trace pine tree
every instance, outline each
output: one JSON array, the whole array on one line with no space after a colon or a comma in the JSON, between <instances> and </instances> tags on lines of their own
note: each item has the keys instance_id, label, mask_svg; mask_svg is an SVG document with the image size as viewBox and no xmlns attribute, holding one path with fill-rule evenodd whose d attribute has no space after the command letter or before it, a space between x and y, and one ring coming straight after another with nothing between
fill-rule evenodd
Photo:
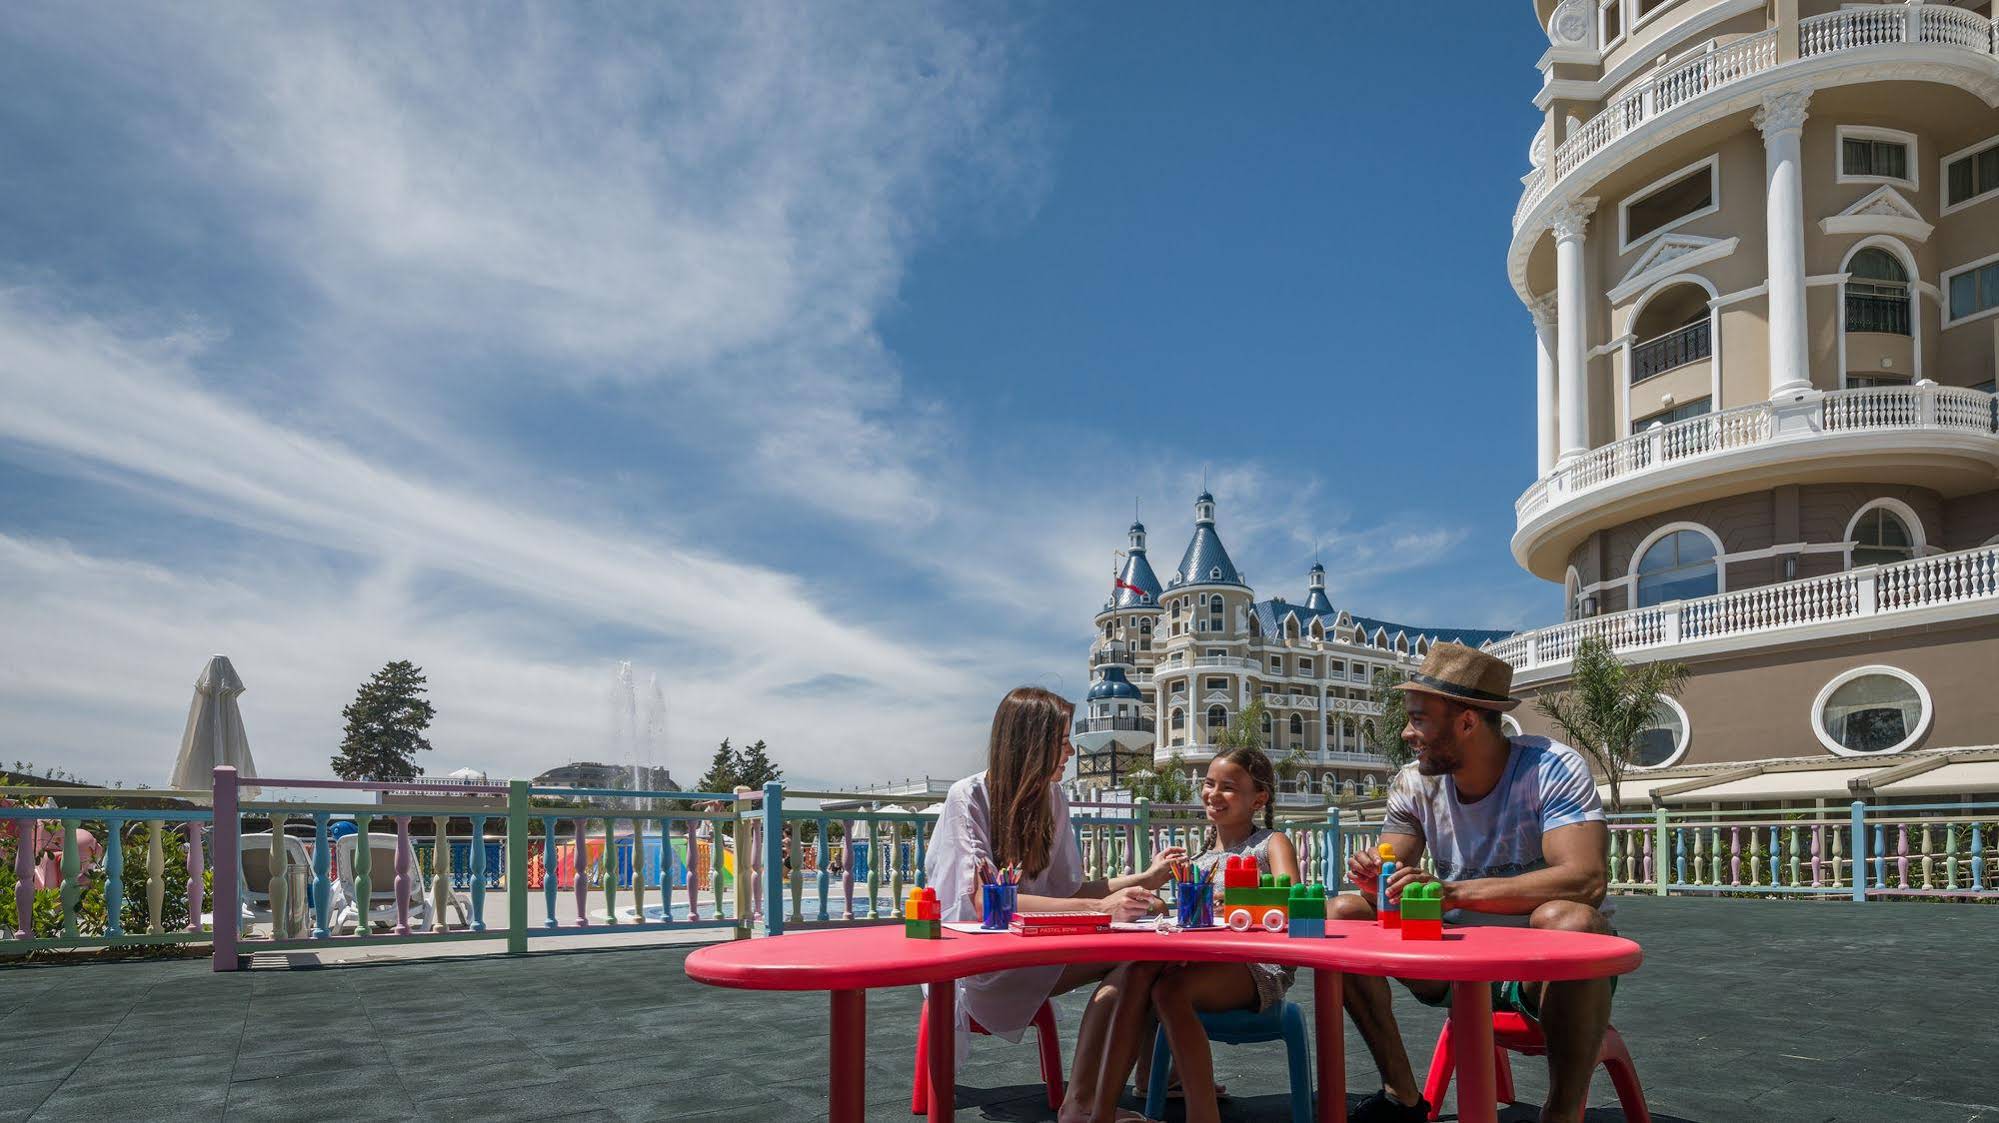
<instances>
[{"instance_id":1,"label":"pine tree","mask_svg":"<svg viewBox=\"0 0 1999 1123\"><path fill-rule=\"evenodd\" d=\"M704 792L729 793L740 783L740 758L726 738L720 742L708 770L696 783L693 790Z\"/></svg>"},{"instance_id":2,"label":"pine tree","mask_svg":"<svg viewBox=\"0 0 1999 1123\"><path fill-rule=\"evenodd\" d=\"M415 753L432 749L424 733L436 714L432 705L424 698L426 678L417 666L407 660L388 663L358 688L355 700L341 711L347 722L340 750L331 760L332 771L343 779L382 782L410 781L423 774L423 769L415 764Z\"/></svg>"},{"instance_id":3,"label":"pine tree","mask_svg":"<svg viewBox=\"0 0 1999 1123\"><path fill-rule=\"evenodd\" d=\"M783 780L782 769L776 766L768 755L766 743L760 739L752 745L743 750L737 760L738 774L737 782L760 791L766 783Z\"/></svg>"}]
</instances>

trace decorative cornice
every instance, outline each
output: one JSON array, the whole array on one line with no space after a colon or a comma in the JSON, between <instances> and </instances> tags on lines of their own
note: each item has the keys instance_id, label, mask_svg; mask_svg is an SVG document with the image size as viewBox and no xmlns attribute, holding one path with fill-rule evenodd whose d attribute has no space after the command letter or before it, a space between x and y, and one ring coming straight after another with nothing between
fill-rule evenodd
<instances>
[{"instance_id":1,"label":"decorative cornice","mask_svg":"<svg viewBox=\"0 0 1999 1123\"><path fill-rule=\"evenodd\" d=\"M1888 234L1903 237L1918 242L1925 242L1935 227L1924 220L1919 210L1892 186L1884 185L1865 196L1838 214L1822 219L1819 224L1825 234Z\"/></svg>"},{"instance_id":2,"label":"decorative cornice","mask_svg":"<svg viewBox=\"0 0 1999 1123\"><path fill-rule=\"evenodd\" d=\"M1563 0L1551 15L1547 28L1550 44L1557 48L1592 46L1595 12L1591 0Z\"/></svg>"},{"instance_id":3,"label":"decorative cornice","mask_svg":"<svg viewBox=\"0 0 1999 1123\"><path fill-rule=\"evenodd\" d=\"M1812 91L1809 86L1774 91L1764 94L1761 105L1752 118L1752 123L1761 131L1766 143L1785 132L1800 131L1807 117Z\"/></svg>"},{"instance_id":4,"label":"decorative cornice","mask_svg":"<svg viewBox=\"0 0 1999 1123\"><path fill-rule=\"evenodd\" d=\"M1615 304L1635 295L1660 279L1733 254L1739 244L1739 238L1718 239L1694 235L1670 232L1660 237L1616 285L1606 292L1606 297Z\"/></svg>"},{"instance_id":5,"label":"decorative cornice","mask_svg":"<svg viewBox=\"0 0 1999 1123\"><path fill-rule=\"evenodd\" d=\"M1585 236L1589 218L1595 210L1599 201L1594 197L1572 197L1556 201L1548 215L1549 227L1554 233L1558 241L1580 239Z\"/></svg>"}]
</instances>

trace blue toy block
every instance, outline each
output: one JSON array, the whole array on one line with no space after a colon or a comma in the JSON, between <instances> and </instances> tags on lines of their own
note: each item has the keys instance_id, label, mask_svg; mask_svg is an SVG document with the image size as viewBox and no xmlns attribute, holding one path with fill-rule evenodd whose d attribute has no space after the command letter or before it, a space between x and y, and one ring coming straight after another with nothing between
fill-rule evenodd
<instances>
[{"instance_id":1,"label":"blue toy block","mask_svg":"<svg viewBox=\"0 0 1999 1123\"><path fill-rule=\"evenodd\" d=\"M1307 938L1325 938L1325 923L1324 919L1299 918L1294 916L1290 919L1287 931L1289 936Z\"/></svg>"}]
</instances>

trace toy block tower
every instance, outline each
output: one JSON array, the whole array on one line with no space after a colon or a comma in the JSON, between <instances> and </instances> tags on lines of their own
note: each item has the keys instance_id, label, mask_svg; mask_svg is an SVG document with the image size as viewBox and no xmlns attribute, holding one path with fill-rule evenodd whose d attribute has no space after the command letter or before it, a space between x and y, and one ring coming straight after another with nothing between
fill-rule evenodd
<instances>
[{"instance_id":1,"label":"toy block tower","mask_svg":"<svg viewBox=\"0 0 1999 1123\"><path fill-rule=\"evenodd\" d=\"M941 905L934 888L910 889L906 900L903 915L906 937L919 939L941 939Z\"/></svg>"},{"instance_id":2,"label":"toy block tower","mask_svg":"<svg viewBox=\"0 0 1999 1123\"><path fill-rule=\"evenodd\" d=\"M1382 928L1392 929L1400 927L1401 917L1397 903L1389 900L1388 885L1397 867L1393 846L1383 842L1376 848L1381 861L1375 897L1379 924Z\"/></svg>"},{"instance_id":3,"label":"toy block tower","mask_svg":"<svg viewBox=\"0 0 1999 1123\"><path fill-rule=\"evenodd\" d=\"M1288 905L1293 887L1288 876L1259 875L1256 859L1248 856L1231 856L1225 869L1221 910L1229 927L1239 932L1258 925L1271 932L1285 931Z\"/></svg>"},{"instance_id":4,"label":"toy block tower","mask_svg":"<svg viewBox=\"0 0 1999 1123\"><path fill-rule=\"evenodd\" d=\"M1406 940L1440 940L1443 908L1441 885L1434 881L1409 884L1403 889L1400 902L1402 938Z\"/></svg>"},{"instance_id":5,"label":"toy block tower","mask_svg":"<svg viewBox=\"0 0 1999 1123\"><path fill-rule=\"evenodd\" d=\"M1297 884L1291 887L1287 908L1288 916L1288 934L1293 937L1312 938L1324 938L1326 931L1327 894L1325 885L1317 882Z\"/></svg>"}]
</instances>

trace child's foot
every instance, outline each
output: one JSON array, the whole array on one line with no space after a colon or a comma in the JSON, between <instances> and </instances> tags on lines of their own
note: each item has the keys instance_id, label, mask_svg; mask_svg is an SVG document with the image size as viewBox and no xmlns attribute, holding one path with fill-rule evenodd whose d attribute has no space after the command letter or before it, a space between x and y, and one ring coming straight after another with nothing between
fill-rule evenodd
<instances>
[{"instance_id":1,"label":"child's foot","mask_svg":"<svg viewBox=\"0 0 1999 1123\"><path fill-rule=\"evenodd\" d=\"M1350 1123L1426 1123L1430 1114L1430 1106L1427 1101L1419 1096L1415 1104L1405 1104L1390 1095L1385 1089L1381 1089L1363 1101L1349 1116Z\"/></svg>"}]
</instances>

